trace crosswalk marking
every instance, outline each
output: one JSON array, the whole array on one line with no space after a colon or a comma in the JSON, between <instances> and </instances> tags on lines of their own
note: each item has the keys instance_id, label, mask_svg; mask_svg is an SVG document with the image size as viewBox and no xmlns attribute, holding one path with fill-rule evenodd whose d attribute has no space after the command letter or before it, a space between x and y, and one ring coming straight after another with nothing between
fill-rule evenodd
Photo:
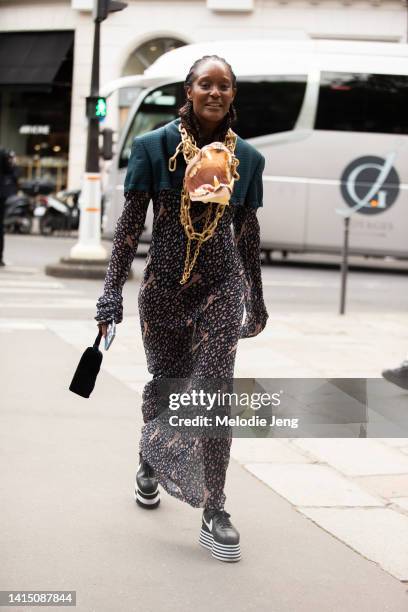
<instances>
[{"instance_id":1,"label":"crosswalk marking","mask_svg":"<svg viewBox=\"0 0 408 612\"><path fill-rule=\"evenodd\" d=\"M0 287L11 287L9 288L17 287L45 288L52 289L63 289L65 285L60 282L52 281L40 281L25 279L3 279L0 275Z\"/></svg>"},{"instance_id":2,"label":"crosswalk marking","mask_svg":"<svg viewBox=\"0 0 408 612\"><path fill-rule=\"evenodd\" d=\"M45 301L39 302L37 301L28 303L27 301L15 302L0 302L0 309L16 309L20 308L29 309L70 309L74 308L79 309L83 308L86 309L95 309L96 300L92 300L88 298L78 298L70 300L68 299L62 300L58 300L58 302Z\"/></svg>"},{"instance_id":3,"label":"crosswalk marking","mask_svg":"<svg viewBox=\"0 0 408 612\"><path fill-rule=\"evenodd\" d=\"M6 267L1 269L0 272L1 276L6 275L17 273L35 274L39 272L39 268L34 267L18 266L11 265L11 263L7 261L7 265Z\"/></svg>"},{"instance_id":4,"label":"crosswalk marking","mask_svg":"<svg viewBox=\"0 0 408 612\"><path fill-rule=\"evenodd\" d=\"M9 287L2 287L0 283L0 294L6 294L15 295L20 294L27 295L31 294L44 295L52 295L56 296L67 295L80 295L83 293L81 291L75 290L62 289L60 290L44 288L18 287L13 288Z\"/></svg>"},{"instance_id":5,"label":"crosswalk marking","mask_svg":"<svg viewBox=\"0 0 408 612\"><path fill-rule=\"evenodd\" d=\"M13 310L19 312L24 309L36 312L46 310L50 315L50 310L77 310L81 309L90 311L90 315L94 316L97 298L93 299L86 296L81 288L72 288L58 279L48 279L39 268L34 268L14 266L7 268L7 275L0 273L0 309L9 312Z\"/></svg>"},{"instance_id":6,"label":"crosswalk marking","mask_svg":"<svg viewBox=\"0 0 408 612\"><path fill-rule=\"evenodd\" d=\"M264 287L282 287L315 288L333 288L337 289L339 286L339 281L329 281L325 280L319 281L288 280L278 280L264 279L262 283ZM377 289L381 287L381 283L377 281L364 281L358 280L358 285L367 289Z\"/></svg>"},{"instance_id":7,"label":"crosswalk marking","mask_svg":"<svg viewBox=\"0 0 408 612\"><path fill-rule=\"evenodd\" d=\"M43 323L26 321L25 320L19 321L12 321L6 320L8 321L0 321L0 332L18 330L30 331L33 330L46 330L47 326Z\"/></svg>"}]
</instances>

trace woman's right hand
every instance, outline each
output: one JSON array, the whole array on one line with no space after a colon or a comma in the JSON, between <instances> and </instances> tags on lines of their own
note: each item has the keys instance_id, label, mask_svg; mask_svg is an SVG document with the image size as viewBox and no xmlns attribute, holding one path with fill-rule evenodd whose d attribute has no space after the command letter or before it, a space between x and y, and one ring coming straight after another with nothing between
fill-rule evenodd
<instances>
[{"instance_id":1,"label":"woman's right hand","mask_svg":"<svg viewBox=\"0 0 408 612\"><path fill-rule=\"evenodd\" d=\"M101 332L103 337L106 337L107 333L107 331L108 323L102 322L100 323L98 323L98 327Z\"/></svg>"}]
</instances>

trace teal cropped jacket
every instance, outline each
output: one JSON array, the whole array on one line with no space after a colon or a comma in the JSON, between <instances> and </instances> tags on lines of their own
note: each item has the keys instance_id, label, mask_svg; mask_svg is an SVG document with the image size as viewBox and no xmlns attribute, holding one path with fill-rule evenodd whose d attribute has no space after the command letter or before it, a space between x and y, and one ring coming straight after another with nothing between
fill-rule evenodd
<instances>
[{"instance_id":1,"label":"teal cropped jacket","mask_svg":"<svg viewBox=\"0 0 408 612\"><path fill-rule=\"evenodd\" d=\"M180 117L163 126L135 138L132 145L132 149L125 180L124 191L139 190L146 191L153 195L159 191L165 189L181 190L186 167L185 161L181 151L177 157L177 164L175 172L170 172L168 168L168 160L174 153L181 139L178 129ZM240 176L235 182L229 204L256 208L263 206L263 190L262 175L265 165L265 159L263 155L241 137L237 136L235 154L240 163L237 169Z\"/></svg>"}]
</instances>

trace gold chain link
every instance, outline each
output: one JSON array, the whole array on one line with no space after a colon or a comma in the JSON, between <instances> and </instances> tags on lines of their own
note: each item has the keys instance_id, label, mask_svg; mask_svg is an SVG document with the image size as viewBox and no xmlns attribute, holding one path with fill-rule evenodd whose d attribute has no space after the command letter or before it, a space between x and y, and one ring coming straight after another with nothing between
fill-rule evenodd
<instances>
[{"instance_id":1,"label":"gold chain link","mask_svg":"<svg viewBox=\"0 0 408 612\"><path fill-rule=\"evenodd\" d=\"M219 220L220 219L229 203L214 203L209 202L204 225L202 232L195 231L192 223L190 211L191 203L188 191L185 184L186 182L185 176L181 193L180 212L180 221L184 228L187 239L187 249L186 256L182 278L179 284L185 284L190 276L198 256L201 244L209 239L213 236ZM176 149L175 153L169 159L168 166L170 171L175 171L177 161L176 159L181 150L187 165L200 151L193 136L189 134L180 122L178 129L181 134L181 140ZM224 141L224 144L232 154L231 169L232 176L234 180L239 180L240 177L237 171L239 161L234 154L237 140L237 135L229 128ZM197 244L192 258L190 262L191 244L191 240L197 240ZM210 224L211 209L216 205L215 216Z\"/></svg>"}]
</instances>

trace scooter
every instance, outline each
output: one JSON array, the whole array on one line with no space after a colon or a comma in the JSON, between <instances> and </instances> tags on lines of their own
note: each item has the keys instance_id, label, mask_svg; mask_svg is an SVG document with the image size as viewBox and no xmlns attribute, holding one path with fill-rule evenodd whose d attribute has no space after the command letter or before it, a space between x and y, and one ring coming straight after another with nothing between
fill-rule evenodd
<instances>
[{"instance_id":1,"label":"scooter","mask_svg":"<svg viewBox=\"0 0 408 612\"><path fill-rule=\"evenodd\" d=\"M20 182L19 194L8 197L5 203L5 211L4 226L6 231L28 234L32 231L33 219L35 209L44 196L51 193L55 188L54 183L48 181L34 180L35 181L26 180Z\"/></svg>"},{"instance_id":2,"label":"scooter","mask_svg":"<svg viewBox=\"0 0 408 612\"><path fill-rule=\"evenodd\" d=\"M48 196L45 202L35 208L34 216L39 218L39 230L42 235L51 235L56 231L70 231L79 229L80 213L80 209L79 198L82 190L66 190L58 192L56 196ZM102 220L105 203L105 195L103 194L101 200L101 232L102 230Z\"/></svg>"},{"instance_id":3,"label":"scooter","mask_svg":"<svg viewBox=\"0 0 408 612\"><path fill-rule=\"evenodd\" d=\"M20 195L14 195L7 198L5 205L4 228L6 232L15 233L28 234L31 232L33 223L33 205L29 198L24 194Z\"/></svg>"},{"instance_id":4,"label":"scooter","mask_svg":"<svg viewBox=\"0 0 408 612\"><path fill-rule=\"evenodd\" d=\"M79 210L78 199L80 191L77 190L59 192L56 196L48 196L45 203L43 202L35 208L34 216L39 218L39 229L41 234L45 236L51 235L56 231L66 231L77 230L79 226Z\"/></svg>"}]
</instances>

